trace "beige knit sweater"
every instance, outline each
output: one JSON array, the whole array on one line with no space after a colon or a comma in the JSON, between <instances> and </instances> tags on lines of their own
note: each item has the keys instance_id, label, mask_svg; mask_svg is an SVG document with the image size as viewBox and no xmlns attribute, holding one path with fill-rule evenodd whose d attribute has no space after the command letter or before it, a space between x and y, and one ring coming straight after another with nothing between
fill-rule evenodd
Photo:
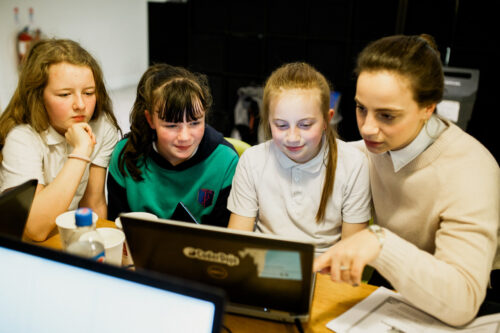
<instances>
[{"instance_id":1,"label":"beige knit sweater","mask_svg":"<svg viewBox=\"0 0 500 333\"><path fill-rule=\"evenodd\" d=\"M499 225L499 191L500 169L494 157L475 139L450 122L446 122L448 127L431 146L398 172L394 172L391 159L388 153L377 155L367 152L370 162L370 174L376 223L386 228L386 241L378 258L371 263L401 294L416 306L450 325L463 325L474 318L484 298L492 265L500 269L500 257L497 253Z\"/></svg>"}]
</instances>

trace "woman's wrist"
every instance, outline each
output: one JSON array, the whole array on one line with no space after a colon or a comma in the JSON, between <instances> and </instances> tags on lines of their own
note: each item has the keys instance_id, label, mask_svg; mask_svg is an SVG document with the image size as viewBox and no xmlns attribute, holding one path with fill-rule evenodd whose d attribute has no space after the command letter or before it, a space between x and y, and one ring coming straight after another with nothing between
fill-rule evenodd
<instances>
[{"instance_id":1,"label":"woman's wrist","mask_svg":"<svg viewBox=\"0 0 500 333\"><path fill-rule=\"evenodd\" d=\"M376 236L377 240L380 245L381 250L383 246L385 241L385 234L384 229L379 226L379 225L374 224L367 226L368 231L369 231Z\"/></svg>"}]
</instances>

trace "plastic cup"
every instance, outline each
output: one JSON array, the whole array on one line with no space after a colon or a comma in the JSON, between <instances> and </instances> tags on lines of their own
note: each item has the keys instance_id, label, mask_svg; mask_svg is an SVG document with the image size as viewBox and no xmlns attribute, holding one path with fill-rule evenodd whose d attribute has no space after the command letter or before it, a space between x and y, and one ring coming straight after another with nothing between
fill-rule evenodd
<instances>
[{"instance_id":1,"label":"plastic cup","mask_svg":"<svg viewBox=\"0 0 500 333\"><path fill-rule=\"evenodd\" d=\"M106 260L105 258L106 263L115 265L120 266L122 265L122 251L125 238L123 231L113 228L97 228L96 230L103 239L104 240L105 254ZM85 240L85 234L80 238Z\"/></svg>"},{"instance_id":2,"label":"plastic cup","mask_svg":"<svg viewBox=\"0 0 500 333\"><path fill-rule=\"evenodd\" d=\"M143 218L151 220L155 220L159 218L155 215L151 213L145 212L127 212L129 213L124 213L120 215L126 216L139 218ZM115 224L117 228L122 229L122 225L121 222L120 217L117 217L115 220Z\"/></svg>"},{"instance_id":3,"label":"plastic cup","mask_svg":"<svg viewBox=\"0 0 500 333\"><path fill-rule=\"evenodd\" d=\"M56 223L60 236L62 247L65 251L69 243L69 242L76 228L75 217L75 210L71 210L73 211L68 211L59 215L56 219ZM98 216L95 212L91 212L93 217L92 220L94 224L98 221Z\"/></svg>"},{"instance_id":4,"label":"plastic cup","mask_svg":"<svg viewBox=\"0 0 500 333\"><path fill-rule=\"evenodd\" d=\"M130 251L127 243L125 239L125 241L123 246L122 255L122 265L126 267L133 267L133 260L130 254ZM120 215L139 218L143 218L151 220L157 220L158 218L157 216L151 213L145 212L127 212L129 213L124 213ZM120 220L120 216L115 219L115 224L118 229L122 230L122 225Z\"/></svg>"}]
</instances>

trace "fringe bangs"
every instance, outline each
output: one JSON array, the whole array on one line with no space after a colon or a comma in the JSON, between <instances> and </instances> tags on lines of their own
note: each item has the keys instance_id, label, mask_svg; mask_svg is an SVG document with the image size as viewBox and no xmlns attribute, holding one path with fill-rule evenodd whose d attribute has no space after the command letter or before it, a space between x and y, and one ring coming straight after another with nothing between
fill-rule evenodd
<instances>
[{"instance_id":1,"label":"fringe bangs","mask_svg":"<svg viewBox=\"0 0 500 333\"><path fill-rule=\"evenodd\" d=\"M161 88L156 100L163 101L158 104L157 110L159 118L167 122L177 123L178 122L183 122L185 117L188 122L193 121L202 117L205 111L203 105L205 105L203 95L200 89L190 81L181 79L182 80L175 80Z\"/></svg>"}]
</instances>

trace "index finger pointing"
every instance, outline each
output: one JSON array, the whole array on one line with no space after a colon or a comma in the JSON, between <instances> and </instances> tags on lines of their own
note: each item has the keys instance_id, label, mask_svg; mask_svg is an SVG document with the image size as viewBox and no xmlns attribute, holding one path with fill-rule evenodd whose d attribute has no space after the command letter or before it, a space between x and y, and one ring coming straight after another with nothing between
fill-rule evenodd
<instances>
[{"instance_id":1,"label":"index finger pointing","mask_svg":"<svg viewBox=\"0 0 500 333\"><path fill-rule=\"evenodd\" d=\"M328 252L326 252L319 256L320 257L315 258L313 265L313 272L323 271L324 269L329 267L330 265L331 260L328 254Z\"/></svg>"}]
</instances>

